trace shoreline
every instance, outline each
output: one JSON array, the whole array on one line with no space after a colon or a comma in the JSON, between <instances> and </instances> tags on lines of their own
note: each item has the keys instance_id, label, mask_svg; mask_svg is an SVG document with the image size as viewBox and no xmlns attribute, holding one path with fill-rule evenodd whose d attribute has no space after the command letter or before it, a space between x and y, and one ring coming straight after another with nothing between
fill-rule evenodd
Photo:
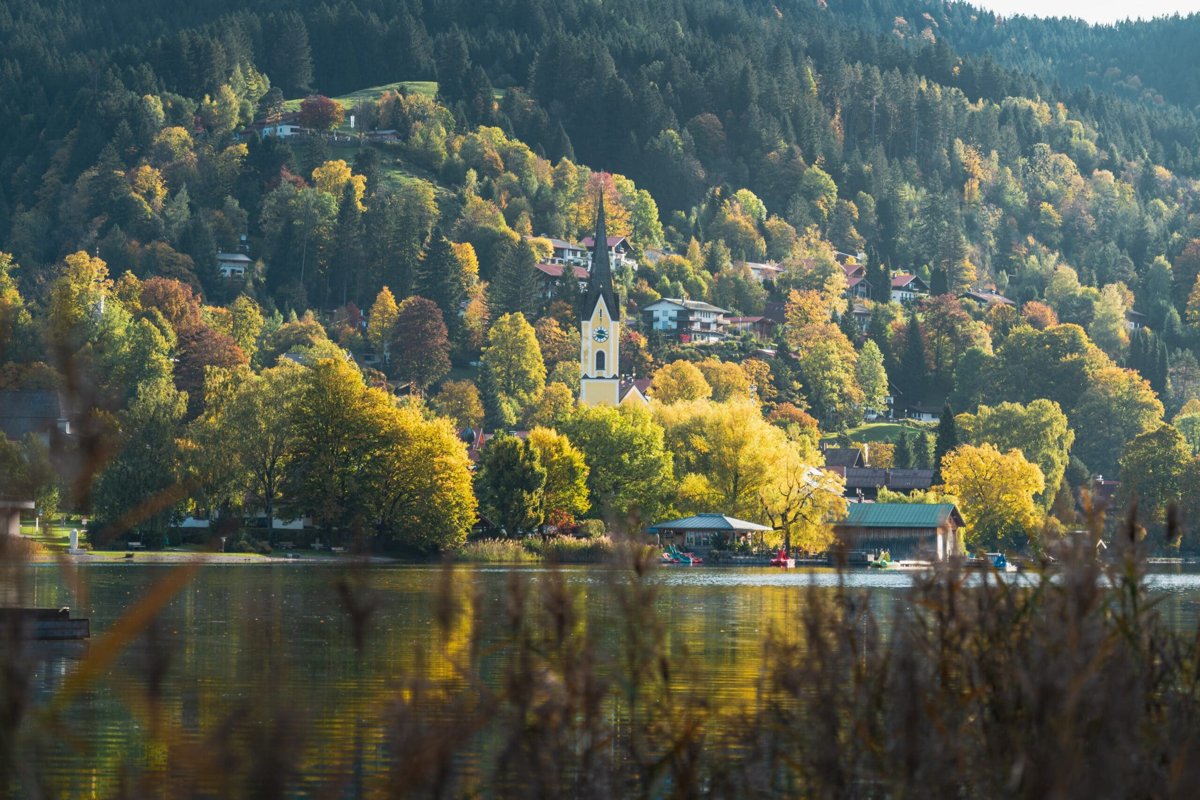
<instances>
[{"instance_id":1,"label":"shoreline","mask_svg":"<svg viewBox=\"0 0 1200 800\"><path fill-rule=\"evenodd\" d=\"M329 565L355 563L384 564L401 564L410 562L392 557L382 556L359 557L350 554L327 556L301 555L285 556L250 554L157 551L147 552L136 552L130 559L125 551L102 551L77 554L62 552L39 553L28 556L26 560L28 564L58 564L65 561L75 566L94 565L144 565L200 563L222 565L256 565L279 564Z\"/></svg>"}]
</instances>

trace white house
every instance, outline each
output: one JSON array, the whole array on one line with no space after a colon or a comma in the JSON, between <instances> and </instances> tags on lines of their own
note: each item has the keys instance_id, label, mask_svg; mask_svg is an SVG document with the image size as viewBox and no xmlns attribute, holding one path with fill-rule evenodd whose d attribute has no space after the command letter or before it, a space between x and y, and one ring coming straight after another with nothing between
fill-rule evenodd
<instances>
[{"instance_id":1,"label":"white house","mask_svg":"<svg viewBox=\"0 0 1200 800\"><path fill-rule=\"evenodd\" d=\"M568 266L561 263L540 263L535 266L542 285L542 295L545 300L549 300L553 298L556 284L566 269L571 269L579 285L579 289L581 293L587 290L589 278L588 270L581 266Z\"/></svg>"},{"instance_id":2,"label":"white house","mask_svg":"<svg viewBox=\"0 0 1200 800\"><path fill-rule=\"evenodd\" d=\"M760 284L768 280L774 281L782 274L783 270L778 264L746 261L745 264L750 270L752 277Z\"/></svg>"},{"instance_id":3,"label":"white house","mask_svg":"<svg viewBox=\"0 0 1200 800\"><path fill-rule=\"evenodd\" d=\"M223 279L244 280L247 272L254 262L245 253L217 253L217 260L218 269Z\"/></svg>"},{"instance_id":4,"label":"white house","mask_svg":"<svg viewBox=\"0 0 1200 800\"><path fill-rule=\"evenodd\" d=\"M556 238L546 237L551 244L553 251L552 256L547 260L550 264L586 267L590 265L590 254L586 248L579 244Z\"/></svg>"},{"instance_id":5,"label":"white house","mask_svg":"<svg viewBox=\"0 0 1200 800\"><path fill-rule=\"evenodd\" d=\"M626 237L620 236L605 236L610 263L615 266L631 268L636 266L630 255L632 248ZM580 244L587 249L590 268L591 254L595 244L595 237L586 235Z\"/></svg>"},{"instance_id":6,"label":"white house","mask_svg":"<svg viewBox=\"0 0 1200 800\"><path fill-rule=\"evenodd\" d=\"M710 342L722 340L726 331L728 311L705 302L682 299L664 298L645 307L642 311L644 319L649 328L656 331L668 332L678 336L680 342Z\"/></svg>"},{"instance_id":7,"label":"white house","mask_svg":"<svg viewBox=\"0 0 1200 800\"><path fill-rule=\"evenodd\" d=\"M904 304L912 302L929 294L929 286L917 275L901 273L893 276L891 280L891 298L893 302Z\"/></svg>"}]
</instances>

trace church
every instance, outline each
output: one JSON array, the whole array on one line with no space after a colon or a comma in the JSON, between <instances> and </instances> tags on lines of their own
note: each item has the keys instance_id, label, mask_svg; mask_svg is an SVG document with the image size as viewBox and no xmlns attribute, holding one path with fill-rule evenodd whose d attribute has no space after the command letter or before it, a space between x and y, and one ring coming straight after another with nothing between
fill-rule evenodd
<instances>
[{"instance_id":1,"label":"church","mask_svg":"<svg viewBox=\"0 0 1200 800\"><path fill-rule=\"evenodd\" d=\"M621 376L619 356L621 313L618 297L613 285L612 272L605 220L604 200L602 193L599 200L595 235L593 240L592 267L581 316L581 345L580 358L581 376L579 401L583 405L620 405L624 403L648 403L646 391L649 382Z\"/></svg>"}]
</instances>

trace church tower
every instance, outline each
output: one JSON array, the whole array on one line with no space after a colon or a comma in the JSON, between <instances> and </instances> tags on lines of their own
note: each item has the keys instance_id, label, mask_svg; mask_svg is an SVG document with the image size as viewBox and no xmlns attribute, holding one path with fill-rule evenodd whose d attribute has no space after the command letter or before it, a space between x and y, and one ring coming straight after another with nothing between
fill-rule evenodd
<instances>
[{"instance_id":1,"label":"church tower","mask_svg":"<svg viewBox=\"0 0 1200 800\"><path fill-rule=\"evenodd\" d=\"M620 312L616 293L613 287L605 219L604 199L600 194L589 285L584 301L581 324L581 376L580 403L584 405L618 405L620 400L619 346Z\"/></svg>"}]
</instances>

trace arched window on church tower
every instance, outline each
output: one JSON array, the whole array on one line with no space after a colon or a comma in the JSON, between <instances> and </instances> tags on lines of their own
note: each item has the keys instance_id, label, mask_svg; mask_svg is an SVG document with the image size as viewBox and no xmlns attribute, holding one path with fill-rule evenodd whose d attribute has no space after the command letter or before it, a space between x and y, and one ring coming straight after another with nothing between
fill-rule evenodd
<instances>
[{"instance_id":1,"label":"arched window on church tower","mask_svg":"<svg viewBox=\"0 0 1200 800\"><path fill-rule=\"evenodd\" d=\"M599 375L603 375L606 367L606 362L605 360L606 356L605 351L601 350L596 352L595 365L596 363L596 373Z\"/></svg>"}]
</instances>

